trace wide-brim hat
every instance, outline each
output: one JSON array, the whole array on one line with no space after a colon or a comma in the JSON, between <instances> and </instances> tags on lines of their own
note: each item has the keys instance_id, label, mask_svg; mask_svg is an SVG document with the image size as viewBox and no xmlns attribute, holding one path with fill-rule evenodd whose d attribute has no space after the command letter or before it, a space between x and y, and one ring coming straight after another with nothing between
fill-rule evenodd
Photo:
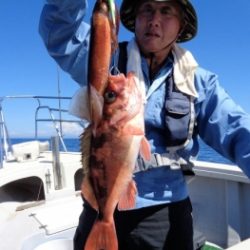
<instances>
[{"instance_id":1,"label":"wide-brim hat","mask_svg":"<svg viewBox=\"0 0 250 250\"><path fill-rule=\"evenodd\" d=\"M196 11L195 10L192 4L187 0L151 0L154 1L159 2L174 1L179 3L183 10L184 14L184 19L185 23L184 28L177 40L177 42L184 42L190 40L195 36L197 32L197 28L198 24ZM130 31L133 32L135 31L135 24L136 8L138 4L149 0L123 0L120 10L120 16L122 24Z\"/></svg>"}]
</instances>

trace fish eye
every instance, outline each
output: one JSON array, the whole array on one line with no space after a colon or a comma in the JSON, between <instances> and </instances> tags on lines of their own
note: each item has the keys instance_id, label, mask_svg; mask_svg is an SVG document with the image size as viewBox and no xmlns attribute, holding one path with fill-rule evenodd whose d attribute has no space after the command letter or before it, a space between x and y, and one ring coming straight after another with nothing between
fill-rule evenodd
<instances>
[{"instance_id":1,"label":"fish eye","mask_svg":"<svg viewBox=\"0 0 250 250\"><path fill-rule=\"evenodd\" d=\"M114 102L116 100L117 94L113 91L106 91L104 95L104 98L105 102L109 104Z\"/></svg>"}]
</instances>

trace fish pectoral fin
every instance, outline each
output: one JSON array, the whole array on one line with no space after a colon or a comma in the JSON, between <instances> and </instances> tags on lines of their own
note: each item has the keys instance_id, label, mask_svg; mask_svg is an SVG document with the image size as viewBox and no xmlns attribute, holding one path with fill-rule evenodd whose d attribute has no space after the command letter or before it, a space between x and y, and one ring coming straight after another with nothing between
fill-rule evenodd
<instances>
[{"instance_id":1,"label":"fish pectoral fin","mask_svg":"<svg viewBox=\"0 0 250 250\"><path fill-rule=\"evenodd\" d=\"M129 183L127 188L122 195L118 203L118 210L126 210L131 209L135 207L136 201L137 190L136 185L133 179Z\"/></svg>"},{"instance_id":2,"label":"fish pectoral fin","mask_svg":"<svg viewBox=\"0 0 250 250\"><path fill-rule=\"evenodd\" d=\"M99 210L98 208L98 204L96 198L94 194L94 191L90 182L88 176L85 176L82 183L81 187L81 191L84 198L85 199L86 199L91 206L91 207L97 211Z\"/></svg>"},{"instance_id":3,"label":"fish pectoral fin","mask_svg":"<svg viewBox=\"0 0 250 250\"><path fill-rule=\"evenodd\" d=\"M149 161L150 161L151 157L151 148L149 143L145 136L144 136L141 141L140 154L143 158L144 160Z\"/></svg>"}]
</instances>

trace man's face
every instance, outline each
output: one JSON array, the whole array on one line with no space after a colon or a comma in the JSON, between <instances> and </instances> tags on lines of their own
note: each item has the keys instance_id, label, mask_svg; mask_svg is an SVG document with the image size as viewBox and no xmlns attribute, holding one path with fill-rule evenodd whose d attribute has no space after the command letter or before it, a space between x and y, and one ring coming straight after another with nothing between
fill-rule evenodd
<instances>
[{"instance_id":1,"label":"man's face","mask_svg":"<svg viewBox=\"0 0 250 250\"><path fill-rule=\"evenodd\" d=\"M181 27L181 22L180 7L177 3L173 2L161 2L147 1L139 5L136 13L135 28L135 33L139 46L144 54L153 53L163 50L172 42L177 38Z\"/></svg>"}]
</instances>

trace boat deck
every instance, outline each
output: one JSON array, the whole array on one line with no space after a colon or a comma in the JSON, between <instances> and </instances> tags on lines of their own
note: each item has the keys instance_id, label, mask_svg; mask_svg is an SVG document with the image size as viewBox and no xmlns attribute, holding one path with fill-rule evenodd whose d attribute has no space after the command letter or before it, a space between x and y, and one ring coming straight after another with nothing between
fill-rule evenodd
<instances>
[{"instance_id":1,"label":"boat deck","mask_svg":"<svg viewBox=\"0 0 250 250\"><path fill-rule=\"evenodd\" d=\"M16 250L33 250L37 246L41 244L46 240L53 240L61 238L68 238L72 240L72 236L76 226L78 223L79 216L82 210L82 201L81 196L76 193L75 197L71 195L61 198L55 200L47 201L42 204L38 201L37 207L35 203L26 204L26 209L22 210L24 204L20 204L19 207L17 203L11 204L5 204L5 207L1 206L1 215L5 208L10 212L10 207L17 207L17 211L12 211L6 219L0 223L0 231L1 239L6 239L0 241L0 249L3 250L11 249ZM14 240L10 235L10 231L14 238Z\"/></svg>"}]
</instances>

